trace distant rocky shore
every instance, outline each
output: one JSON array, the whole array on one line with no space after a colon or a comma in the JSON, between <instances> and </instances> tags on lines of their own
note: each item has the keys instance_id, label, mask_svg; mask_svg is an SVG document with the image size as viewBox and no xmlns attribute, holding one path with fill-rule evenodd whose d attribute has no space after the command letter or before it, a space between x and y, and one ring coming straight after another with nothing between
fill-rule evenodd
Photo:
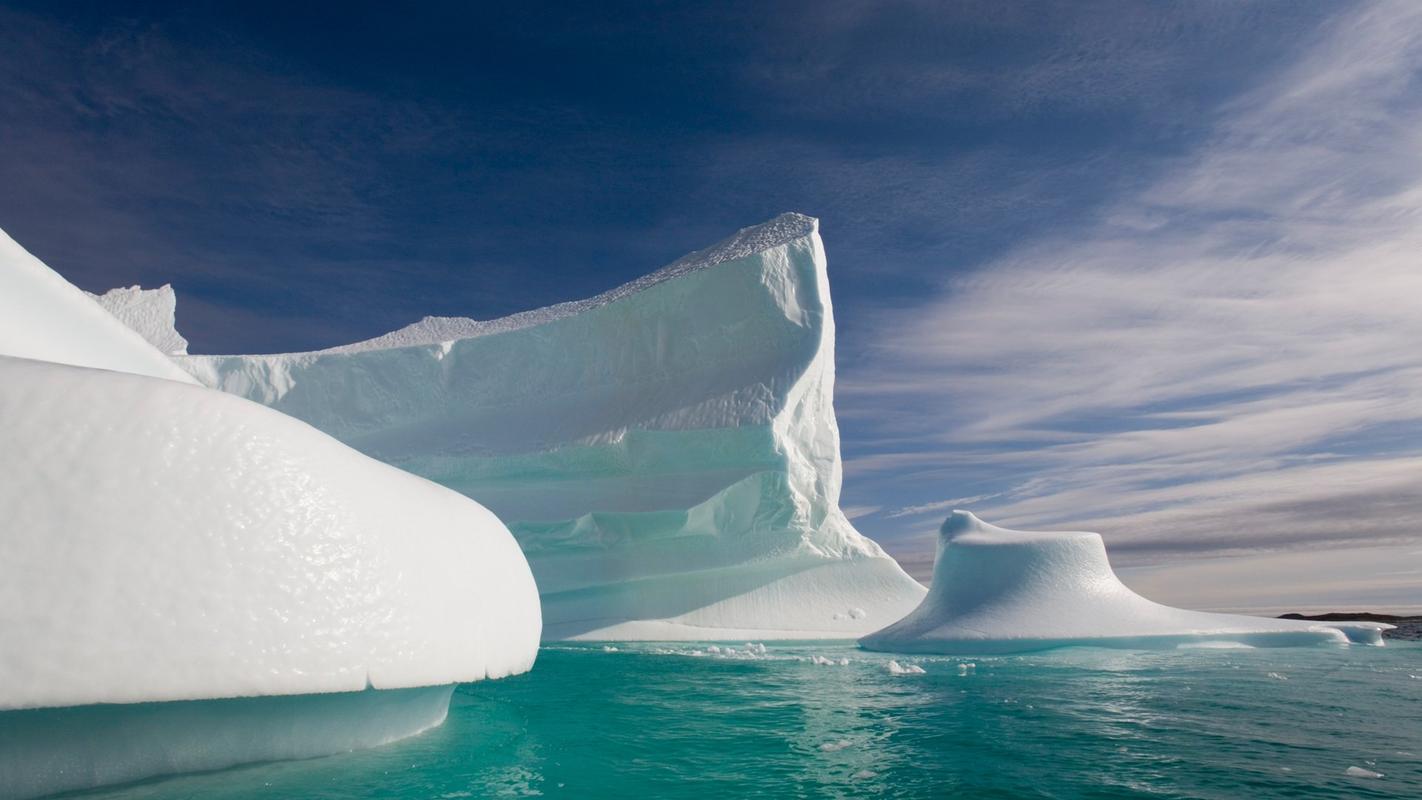
<instances>
[{"instance_id":1,"label":"distant rocky shore","mask_svg":"<svg viewBox=\"0 0 1422 800\"><path fill-rule=\"evenodd\" d=\"M1422 641L1422 616L1404 616L1366 612L1330 612L1325 614L1307 615L1292 613L1280 615L1281 619L1305 620L1330 622L1337 621L1363 621L1388 623L1397 626L1394 630L1384 631L1384 638L1403 640Z\"/></svg>"}]
</instances>

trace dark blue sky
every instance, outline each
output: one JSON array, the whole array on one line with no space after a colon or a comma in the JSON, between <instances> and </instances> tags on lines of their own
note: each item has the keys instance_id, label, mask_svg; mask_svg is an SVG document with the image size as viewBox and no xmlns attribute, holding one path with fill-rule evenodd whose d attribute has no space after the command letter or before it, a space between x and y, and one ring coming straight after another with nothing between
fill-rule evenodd
<instances>
[{"instance_id":1,"label":"dark blue sky","mask_svg":"<svg viewBox=\"0 0 1422 800\"><path fill-rule=\"evenodd\" d=\"M839 412L846 459L845 504L860 526L923 576L938 520L956 504L1006 524L1101 529L1119 560L1145 566L1199 561L1172 601L1193 605L1216 556L1255 552L1260 580L1236 605L1276 600L1346 561L1357 576L1337 596L1422 607L1422 576L1367 569L1414 552L1422 525L1422 307L1416 226L1422 195L1422 5L1408 2L1231 2L934 2L427 4L413 11L386 4L0 3L0 228L84 289L172 283L179 293L179 325L195 353L300 351L371 337L431 314L488 318L602 292L785 210L821 217L839 326Z\"/></svg>"},{"instance_id":2,"label":"dark blue sky","mask_svg":"<svg viewBox=\"0 0 1422 800\"><path fill-rule=\"evenodd\" d=\"M1301 5L1282 15L1230 2L1169 8L1135 3L938 4L762 3L431 4L415 12L385 5L9 3L0 13L3 152L0 167L0 227L85 289L172 282L181 294L180 322L196 353L306 350L378 334L430 313L488 318L595 293L785 210L822 217L842 319L851 332L861 306L907 302L939 284L945 272L971 269L1019 239L1082 220L1102 201L1148 176L1158 155L1181 152L1202 134L1195 121L1253 71L1268 68L1319 21Z\"/></svg>"}]
</instances>

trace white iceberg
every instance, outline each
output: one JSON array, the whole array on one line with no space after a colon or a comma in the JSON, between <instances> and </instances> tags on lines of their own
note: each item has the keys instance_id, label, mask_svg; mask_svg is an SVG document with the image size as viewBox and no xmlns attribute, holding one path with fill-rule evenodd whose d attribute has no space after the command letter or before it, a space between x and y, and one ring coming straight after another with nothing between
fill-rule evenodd
<instances>
[{"instance_id":1,"label":"white iceberg","mask_svg":"<svg viewBox=\"0 0 1422 800\"><path fill-rule=\"evenodd\" d=\"M911 611L925 591L875 544L858 533L840 510L841 460L833 406L834 324L823 248L815 219L789 213L603 295L488 322L434 317L376 339L317 352L276 355L178 357L177 361L207 385L258 401L309 423L370 455L450 487L488 506L508 524L529 558L542 592L546 638L639 639L854 638Z\"/></svg>"},{"instance_id":2,"label":"white iceberg","mask_svg":"<svg viewBox=\"0 0 1422 800\"><path fill-rule=\"evenodd\" d=\"M36 358L0 355L0 718L0 797L21 797L274 758L317 755L391 741L441 723L454 684L526 671L533 663L540 635L539 600L531 573L512 536L491 512L455 492L362 455L308 425L251 402L182 381L154 377L167 359L36 260L0 260L5 289L19 287L52 334L70 337L54 347L12 325L0 325L0 347ZM69 364L34 359L62 356Z\"/></svg>"},{"instance_id":3,"label":"white iceberg","mask_svg":"<svg viewBox=\"0 0 1422 800\"><path fill-rule=\"evenodd\" d=\"M984 654L1028 651L1075 645L1132 648L1176 648L1205 644L1261 647L1353 642L1381 646L1381 632L1393 626L1376 623L1317 623L1193 611L1169 607L1148 600L1126 587L1111 569L1101 536L1085 532L1022 532L987 525L967 511L954 511L942 525L931 588L919 607L903 619L859 640L865 649L905 653Z\"/></svg>"},{"instance_id":4,"label":"white iceberg","mask_svg":"<svg viewBox=\"0 0 1422 800\"><path fill-rule=\"evenodd\" d=\"M197 382L140 335L109 313L88 295L67 281L24 249L4 232L0 230L0 354L127 372L189 383Z\"/></svg>"},{"instance_id":5,"label":"white iceberg","mask_svg":"<svg viewBox=\"0 0 1422 800\"><path fill-rule=\"evenodd\" d=\"M187 354L188 341L176 330L176 295L172 285L166 284L156 289L143 289L138 286L112 289L101 295L86 293L107 311L163 353L171 355Z\"/></svg>"}]
</instances>

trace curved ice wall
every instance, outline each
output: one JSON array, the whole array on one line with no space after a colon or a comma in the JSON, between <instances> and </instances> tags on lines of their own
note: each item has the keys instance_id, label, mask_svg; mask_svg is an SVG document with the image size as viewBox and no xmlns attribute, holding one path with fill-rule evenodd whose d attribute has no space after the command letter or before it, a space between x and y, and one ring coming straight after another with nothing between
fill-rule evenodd
<instances>
[{"instance_id":1,"label":"curved ice wall","mask_svg":"<svg viewBox=\"0 0 1422 800\"><path fill-rule=\"evenodd\" d=\"M377 339L319 352L258 356L190 356L177 361L204 383L260 402L311 423L363 452L462 492L491 508L509 525L530 560L542 594L546 638L633 638L853 637L878 628L910 611L924 590L848 522L838 506L841 478L838 432L833 410L834 324L822 244L813 218L788 213L604 295L488 322L434 317Z\"/></svg>"},{"instance_id":2,"label":"curved ice wall","mask_svg":"<svg viewBox=\"0 0 1422 800\"><path fill-rule=\"evenodd\" d=\"M251 761L322 755L406 737L444 720L453 683L523 672L532 665L540 634L539 601L530 571L512 536L493 514L465 496L362 455L310 426L254 403L202 387L80 292L5 237L0 241L0 354L0 797L26 797L190 770L213 769Z\"/></svg>"},{"instance_id":3,"label":"curved ice wall","mask_svg":"<svg viewBox=\"0 0 1422 800\"><path fill-rule=\"evenodd\" d=\"M931 588L919 607L903 619L860 640L866 649L915 653L981 654L1026 651L1073 645L1136 648L1186 647L1203 644L1224 644L1256 647L1355 642L1382 645L1381 631L1392 626L1373 623L1317 623L1193 611L1165 606L1144 598L1125 586L1110 567L1102 537L1090 532L1024 532L992 526L966 511L953 511L941 528Z\"/></svg>"}]
</instances>

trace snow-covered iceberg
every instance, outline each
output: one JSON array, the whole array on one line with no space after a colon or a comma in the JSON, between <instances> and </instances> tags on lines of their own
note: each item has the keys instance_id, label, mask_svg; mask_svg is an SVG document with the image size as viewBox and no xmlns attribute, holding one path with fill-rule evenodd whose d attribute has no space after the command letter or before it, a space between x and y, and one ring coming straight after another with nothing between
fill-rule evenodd
<instances>
[{"instance_id":1,"label":"snow-covered iceberg","mask_svg":"<svg viewBox=\"0 0 1422 800\"><path fill-rule=\"evenodd\" d=\"M42 319L49 341L0 316L0 551L0 797L20 797L275 758L317 755L391 741L441 723L453 683L508 675L531 668L540 638L539 600L531 573L513 537L493 513L455 492L362 455L309 425L249 401L196 385L180 370L167 380L167 357L107 315L92 301L17 247L0 253L0 305Z\"/></svg>"},{"instance_id":2,"label":"snow-covered iceberg","mask_svg":"<svg viewBox=\"0 0 1422 800\"><path fill-rule=\"evenodd\" d=\"M450 487L487 505L509 525L530 560L542 594L546 638L655 639L857 637L904 615L925 591L874 543L857 533L838 507L841 479L839 439L833 408L834 324L823 248L815 219L788 213L601 296L484 322L458 318L430 318L376 339L317 352L275 355L177 357L202 383L263 403L313 425L370 455Z\"/></svg>"},{"instance_id":3,"label":"snow-covered iceberg","mask_svg":"<svg viewBox=\"0 0 1422 800\"><path fill-rule=\"evenodd\" d=\"M1173 648L1216 644L1260 647L1353 642L1381 646L1381 632L1393 626L1376 623L1314 623L1177 609L1153 602L1128 589L1111 570L1101 536L1086 532L1026 532L1009 530L986 524L967 511L954 511L941 527L932 585L919 607L903 619L860 640L860 645L871 650L913 653L982 654L1027 651L1074 645L1132 648Z\"/></svg>"}]
</instances>

